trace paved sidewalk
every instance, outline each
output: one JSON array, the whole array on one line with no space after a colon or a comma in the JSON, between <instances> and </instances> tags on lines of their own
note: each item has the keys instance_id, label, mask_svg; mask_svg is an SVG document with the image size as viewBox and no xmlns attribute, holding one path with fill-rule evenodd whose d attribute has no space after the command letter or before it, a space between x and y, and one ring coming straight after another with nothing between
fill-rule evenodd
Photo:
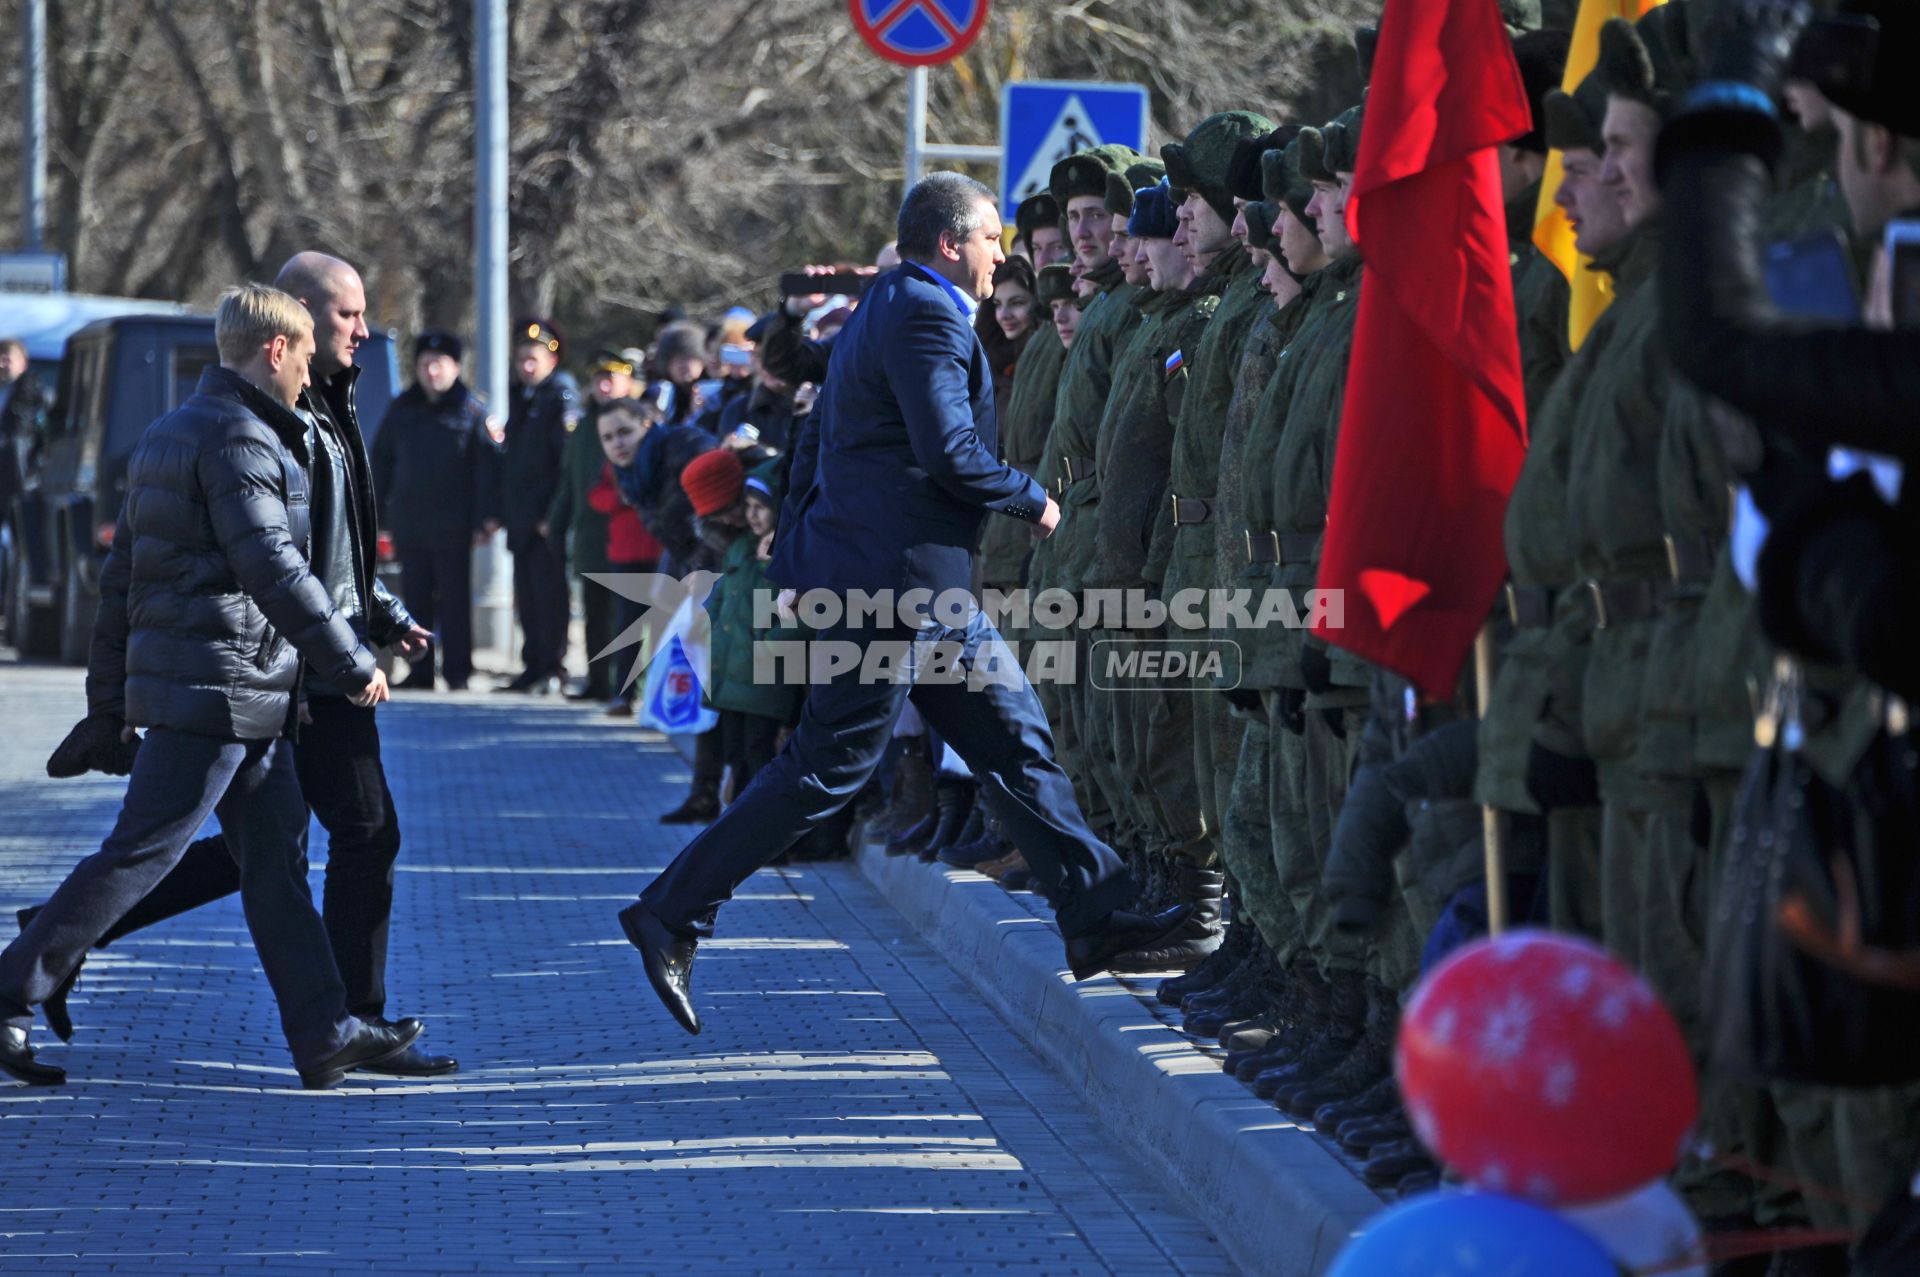
<instances>
[{"instance_id":1,"label":"paved sidewalk","mask_svg":"<svg viewBox=\"0 0 1920 1277\"><path fill-rule=\"evenodd\" d=\"M45 1092L0 1085L0 1270L73 1273L602 1272L853 1273L1231 1273L1222 1249L1111 1137L1069 1084L1047 1069L847 864L765 872L726 913L695 974L707 1032L689 1039L659 1009L612 915L680 843L653 818L680 800L687 769L665 745L571 707L516 698L434 696L383 709L383 731L405 830L390 976L394 1013L426 1016L429 1046L461 1057L463 1072L431 1083L369 1078L323 1094L299 1091L235 900L168 923L91 957L74 1003L79 1037L70 1048L37 1031L44 1058L70 1069L69 1086ZM4 664L0 678L0 939L11 938L11 909L42 897L109 828L124 781L47 781L43 759L83 707L80 672Z\"/></svg>"}]
</instances>

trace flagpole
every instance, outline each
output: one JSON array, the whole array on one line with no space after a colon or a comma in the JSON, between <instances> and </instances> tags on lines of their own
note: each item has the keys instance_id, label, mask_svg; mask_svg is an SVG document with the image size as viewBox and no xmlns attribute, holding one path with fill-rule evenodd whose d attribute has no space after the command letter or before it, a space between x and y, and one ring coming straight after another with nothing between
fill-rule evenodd
<instances>
[{"instance_id":1,"label":"flagpole","mask_svg":"<svg viewBox=\"0 0 1920 1277\"><path fill-rule=\"evenodd\" d=\"M1505 824L1500 811L1492 805L1482 805L1483 837L1489 931L1492 936L1499 936L1506 930L1508 923L1507 882L1505 876ZM1484 720L1490 706L1495 664L1492 625L1490 621L1480 629L1474 644L1475 683L1478 716Z\"/></svg>"}]
</instances>

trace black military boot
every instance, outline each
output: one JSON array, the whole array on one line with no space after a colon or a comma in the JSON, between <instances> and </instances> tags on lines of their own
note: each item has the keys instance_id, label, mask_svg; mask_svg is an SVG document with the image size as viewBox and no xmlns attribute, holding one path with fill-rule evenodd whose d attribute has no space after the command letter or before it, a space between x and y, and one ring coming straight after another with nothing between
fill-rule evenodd
<instances>
[{"instance_id":1,"label":"black military boot","mask_svg":"<svg viewBox=\"0 0 1920 1277\"><path fill-rule=\"evenodd\" d=\"M1186 974L1163 981L1156 990L1156 999L1164 1005L1179 1007L1186 997L1213 987L1234 969L1256 937L1257 931L1250 919L1245 916L1230 883L1225 892L1226 899L1222 906L1225 920L1222 942L1204 961Z\"/></svg>"},{"instance_id":2,"label":"black military boot","mask_svg":"<svg viewBox=\"0 0 1920 1277\"><path fill-rule=\"evenodd\" d=\"M972 781L948 778L935 781L932 827L918 826L905 841L901 854L913 854L923 861L933 860L932 849L952 838L964 824L971 807ZM889 853L894 849L890 840Z\"/></svg>"},{"instance_id":3,"label":"black military boot","mask_svg":"<svg viewBox=\"0 0 1920 1277\"><path fill-rule=\"evenodd\" d=\"M1417 1139L1409 1139L1376 1148L1361 1168L1361 1175L1369 1185L1378 1188L1391 1188L1408 1176L1418 1174L1438 1175L1440 1167Z\"/></svg>"},{"instance_id":4,"label":"black military boot","mask_svg":"<svg viewBox=\"0 0 1920 1277\"><path fill-rule=\"evenodd\" d=\"M1338 1066L1352 1050L1364 1033L1367 1008L1364 976L1361 972L1339 971L1329 976L1328 1013L1322 1029L1291 1063L1263 1072L1254 1080L1253 1089L1261 1099L1273 1099L1284 1089L1300 1081L1311 1079Z\"/></svg>"},{"instance_id":5,"label":"black military boot","mask_svg":"<svg viewBox=\"0 0 1920 1277\"><path fill-rule=\"evenodd\" d=\"M1285 1024L1257 1057L1237 1061L1233 1070L1237 1078L1251 1085L1261 1074L1290 1064L1320 1036L1328 1019L1331 990L1315 963L1302 953L1289 966L1285 976L1291 997L1286 1007Z\"/></svg>"},{"instance_id":6,"label":"black military boot","mask_svg":"<svg viewBox=\"0 0 1920 1277\"><path fill-rule=\"evenodd\" d=\"M979 829L977 821L984 821L984 806L978 801L977 784L970 779L939 781L936 786L936 806L940 813L940 820L933 835L918 854L923 863L937 860L940 853L962 840L977 836Z\"/></svg>"},{"instance_id":7,"label":"black military boot","mask_svg":"<svg viewBox=\"0 0 1920 1277\"><path fill-rule=\"evenodd\" d=\"M1267 982L1273 997L1267 1014L1273 1028L1265 1041L1256 1043L1253 1036L1245 1037L1243 1046L1227 1042L1228 1054L1223 1063L1223 1071L1248 1080L1264 1069L1286 1061L1290 1056L1287 1046L1288 1039L1297 1039L1302 1022L1307 1013L1308 992L1302 985L1295 970L1281 967L1276 962Z\"/></svg>"},{"instance_id":8,"label":"black military boot","mask_svg":"<svg viewBox=\"0 0 1920 1277\"><path fill-rule=\"evenodd\" d=\"M1282 1110L1296 1117L1308 1117L1324 1104L1357 1096L1392 1074L1394 1045L1400 1011L1396 994L1369 978L1365 986L1366 1012L1362 1035L1342 1062L1331 1073L1306 1079L1277 1093L1276 1102Z\"/></svg>"},{"instance_id":9,"label":"black military boot","mask_svg":"<svg viewBox=\"0 0 1920 1277\"><path fill-rule=\"evenodd\" d=\"M932 768L921 737L902 737L892 742L895 753L891 790L887 805L871 823L866 834L869 839L890 844L894 837L912 829L933 810L933 783Z\"/></svg>"},{"instance_id":10,"label":"black military boot","mask_svg":"<svg viewBox=\"0 0 1920 1277\"><path fill-rule=\"evenodd\" d=\"M969 819L969 828L976 830L970 838L964 832L954 845L942 849L937 856L940 862L951 867L972 870L1008 855L1012 848L1000 820L986 812L986 803L977 795L973 814Z\"/></svg>"},{"instance_id":11,"label":"black military boot","mask_svg":"<svg viewBox=\"0 0 1920 1277\"><path fill-rule=\"evenodd\" d=\"M1218 871L1199 868L1187 861L1172 866L1165 877L1173 884L1173 904L1191 904L1192 910L1186 922L1164 942L1151 949L1125 954L1109 967L1116 972L1190 970L1220 947L1223 934L1221 916L1225 875Z\"/></svg>"},{"instance_id":12,"label":"black military boot","mask_svg":"<svg viewBox=\"0 0 1920 1277\"><path fill-rule=\"evenodd\" d=\"M1390 1074L1379 1079L1370 1087L1356 1095L1324 1104L1314 1111L1313 1118L1315 1128L1336 1138L1351 1122L1376 1120L1396 1110L1401 1102L1394 1077Z\"/></svg>"},{"instance_id":13,"label":"black military boot","mask_svg":"<svg viewBox=\"0 0 1920 1277\"><path fill-rule=\"evenodd\" d=\"M1262 945L1230 978L1217 989L1188 1002L1183 1006L1185 1031L1198 1037L1216 1037L1227 1023L1248 1018L1260 1010L1264 1000L1263 983L1270 969L1270 955Z\"/></svg>"}]
</instances>

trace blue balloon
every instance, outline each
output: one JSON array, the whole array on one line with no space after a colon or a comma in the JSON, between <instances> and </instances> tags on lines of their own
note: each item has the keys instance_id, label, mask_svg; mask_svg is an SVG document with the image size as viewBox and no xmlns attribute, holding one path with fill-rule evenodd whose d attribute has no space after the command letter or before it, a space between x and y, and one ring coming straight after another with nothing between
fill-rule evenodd
<instances>
[{"instance_id":1,"label":"blue balloon","mask_svg":"<svg viewBox=\"0 0 1920 1277\"><path fill-rule=\"evenodd\" d=\"M1620 1277L1621 1271L1598 1241L1549 1210L1517 1199L1477 1192L1443 1192L1426 1195L1395 1206L1377 1217L1341 1251L1328 1277Z\"/></svg>"}]
</instances>

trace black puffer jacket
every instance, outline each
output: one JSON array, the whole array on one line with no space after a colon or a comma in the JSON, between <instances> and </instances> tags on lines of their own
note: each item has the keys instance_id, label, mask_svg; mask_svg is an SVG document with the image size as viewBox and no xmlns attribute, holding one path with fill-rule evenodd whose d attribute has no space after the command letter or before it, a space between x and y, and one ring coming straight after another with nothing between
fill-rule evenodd
<instances>
[{"instance_id":1,"label":"black puffer jacket","mask_svg":"<svg viewBox=\"0 0 1920 1277\"><path fill-rule=\"evenodd\" d=\"M375 663L309 570L310 532L306 429L300 419L233 372L218 367L205 370L193 398L146 429L129 460L127 495L105 567L87 679L90 712L120 715L130 726L157 726L222 738L271 739L287 730L304 660L334 686L358 692L373 680Z\"/></svg>"}]
</instances>

